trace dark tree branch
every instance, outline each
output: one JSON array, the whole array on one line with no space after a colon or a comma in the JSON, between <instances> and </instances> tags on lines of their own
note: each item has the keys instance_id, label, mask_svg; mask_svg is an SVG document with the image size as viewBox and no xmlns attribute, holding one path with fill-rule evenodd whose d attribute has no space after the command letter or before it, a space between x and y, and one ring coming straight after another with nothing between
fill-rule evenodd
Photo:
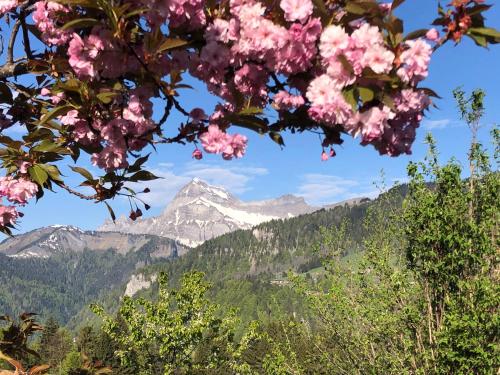
<instances>
[{"instance_id":1,"label":"dark tree branch","mask_svg":"<svg viewBox=\"0 0 500 375\"><path fill-rule=\"evenodd\" d=\"M12 64L14 61L14 50L15 42L19 29L21 25L21 21L19 18L15 23L12 29L7 51L7 64Z\"/></svg>"},{"instance_id":2,"label":"dark tree branch","mask_svg":"<svg viewBox=\"0 0 500 375\"><path fill-rule=\"evenodd\" d=\"M0 67L0 80L4 80L8 78L13 77L20 75L27 74L29 71L28 67L28 63L25 59L21 59L11 63L7 63L1 66Z\"/></svg>"},{"instance_id":3,"label":"dark tree branch","mask_svg":"<svg viewBox=\"0 0 500 375\"><path fill-rule=\"evenodd\" d=\"M25 20L26 14L24 10L22 10L19 18L21 25L23 37L24 50L28 59L32 59L33 58L33 54L31 48L29 37L28 30Z\"/></svg>"}]
</instances>

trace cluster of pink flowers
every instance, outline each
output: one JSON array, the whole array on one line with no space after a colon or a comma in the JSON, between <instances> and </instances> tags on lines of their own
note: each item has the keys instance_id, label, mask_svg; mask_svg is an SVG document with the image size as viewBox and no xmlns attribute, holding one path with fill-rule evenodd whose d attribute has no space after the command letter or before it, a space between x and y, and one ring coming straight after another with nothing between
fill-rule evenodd
<instances>
[{"instance_id":1,"label":"cluster of pink flowers","mask_svg":"<svg viewBox=\"0 0 500 375\"><path fill-rule=\"evenodd\" d=\"M145 62L143 47L118 41L104 25L96 26L87 34L59 30L55 25L56 16L69 12L67 7L48 1L38 1L34 21L51 39L50 44L66 44L69 64L79 79L96 82L138 73L147 63L147 70L161 76L173 71L188 71L193 76L205 82L209 91L224 100L208 119L203 111L195 109L190 116L192 124L203 130L202 121L212 124L198 137L206 152L222 154L225 159L243 156L248 139L240 135L229 135L224 131L229 123L226 115L242 110L242 104L264 108L270 103L280 113L302 109L315 122L328 126L341 126L346 133L360 137L363 145L372 144L380 153L392 155L409 152L418 123L430 102L426 94L416 88L418 82L427 77L432 48L424 39L406 41L398 53L386 44L383 31L363 20L351 23L348 30L341 26L331 25L323 29L320 19L313 17L313 4L311 0L281 0L279 4L286 22L279 25L268 16L268 6L257 0L230 0L229 13L207 20L204 0L126 0L135 6L148 8L144 15L146 23L151 26L168 24L169 29L203 32L206 43L198 52L194 49L172 51ZM152 91L136 89L113 100L110 109L104 117L96 113L82 117L75 109L60 119L62 123L71 127L73 139L83 145L102 146L102 151L92 154L92 163L108 171L128 167L127 152L142 150L155 128L152 118L151 98L155 95ZM407 88L405 93L394 91L390 99L399 105L389 106L376 100L367 103L347 101L344 91L352 87L383 87L378 75L399 76ZM46 90L41 94L50 96L54 105L65 98ZM439 36L436 30L430 30L425 37L435 42ZM192 156L198 159L203 156L198 148ZM391 6L383 3L383 11L389 12ZM273 80L277 86L270 90L270 84ZM279 79L285 80L286 84L280 84Z\"/></svg>"},{"instance_id":2,"label":"cluster of pink flowers","mask_svg":"<svg viewBox=\"0 0 500 375\"><path fill-rule=\"evenodd\" d=\"M146 14L146 18L151 25L160 25L165 23L169 23L169 27L176 28L184 27L192 31L200 28L206 24L206 16L204 11L205 1L203 0L173 0L169 1L161 0L128 0L128 2L132 3L138 7L150 10Z\"/></svg>"},{"instance_id":3,"label":"cluster of pink flowers","mask_svg":"<svg viewBox=\"0 0 500 375\"><path fill-rule=\"evenodd\" d=\"M130 91L128 97L128 101L123 108L123 103L117 103L116 111L116 117L107 121L97 117L90 122L86 119L81 118L78 110L71 110L66 115L58 117L61 123L69 127L74 141L86 146L103 147L100 152L92 154L91 160L93 164L108 171L124 168L128 166L127 157L127 151L138 151L145 147L151 137L151 133L156 127L151 118L153 111L152 102L148 99L151 95L148 89L144 88Z\"/></svg>"},{"instance_id":4,"label":"cluster of pink flowers","mask_svg":"<svg viewBox=\"0 0 500 375\"><path fill-rule=\"evenodd\" d=\"M273 106L278 110L288 110L300 107L305 104L305 99L300 95L293 95L284 90L281 90L273 96Z\"/></svg>"},{"instance_id":5,"label":"cluster of pink flowers","mask_svg":"<svg viewBox=\"0 0 500 375\"><path fill-rule=\"evenodd\" d=\"M213 124L208 126L207 132L201 134L199 138L205 151L209 153L222 154L223 158L230 161L233 158L242 158L245 152L247 144L247 138L239 134L230 135L224 132L216 125ZM195 150L193 157L200 159L201 154Z\"/></svg>"},{"instance_id":6,"label":"cluster of pink flowers","mask_svg":"<svg viewBox=\"0 0 500 375\"><path fill-rule=\"evenodd\" d=\"M11 203L23 206L28 202L28 200L34 197L38 190L38 185L30 181L23 177L19 177L15 178L11 176L4 177L0 177L0 197L5 198ZM10 226L14 225L21 213L18 212L16 207L12 205L7 206L0 203L0 227Z\"/></svg>"},{"instance_id":7,"label":"cluster of pink flowers","mask_svg":"<svg viewBox=\"0 0 500 375\"><path fill-rule=\"evenodd\" d=\"M9 201L21 205L25 205L29 199L31 199L37 193L38 189L38 185L22 177L20 178L14 178L11 176L4 177L0 177L0 196L5 197Z\"/></svg>"},{"instance_id":8,"label":"cluster of pink flowers","mask_svg":"<svg viewBox=\"0 0 500 375\"><path fill-rule=\"evenodd\" d=\"M74 32L68 48L69 63L80 79L108 78L112 79L117 78L128 72L134 72L140 69L138 60L125 50L126 46L115 45L111 31L98 27L94 27L91 34L83 38Z\"/></svg>"},{"instance_id":9,"label":"cluster of pink flowers","mask_svg":"<svg viewBox=\"0 0 500 375\"><path fill-rule=\"evenodd\" d=\"M32 16L36 26L40 30L43 40L51 45L64 45L71 39L71 32L64 30L57 26L62 23L60 17L62 14L69 13L69 9L63 5L53 1L38 1L35 5L35 10Z\"/></svg>"}]
</instances>

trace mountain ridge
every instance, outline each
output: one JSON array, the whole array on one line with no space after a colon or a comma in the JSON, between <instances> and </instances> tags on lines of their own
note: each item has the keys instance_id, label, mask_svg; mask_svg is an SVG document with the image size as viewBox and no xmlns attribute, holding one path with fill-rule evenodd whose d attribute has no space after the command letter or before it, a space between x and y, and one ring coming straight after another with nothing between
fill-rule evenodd
<instances>
[{"instance_id":1,"label":"mountain ridge","mask_svg":"<svg viewBox=\"0 0 500 375\"><path fill-rule=\"evenodd\" d=\"M191 182L180 189L173 199L158 216L139 220L133 222L123 216L113 223L108 221L98 228L99 231L116 231L124 233L131 233L152 234L174 239L182 244L192 247L198 246L207 240L239 229L249 229L263 222L293 217L302 214L313 212L321 208L308 205L303 198L287 194L277 198L259 201L241 201L223 188L211 185L195 177Z\"/></svg>"}]
</instances>

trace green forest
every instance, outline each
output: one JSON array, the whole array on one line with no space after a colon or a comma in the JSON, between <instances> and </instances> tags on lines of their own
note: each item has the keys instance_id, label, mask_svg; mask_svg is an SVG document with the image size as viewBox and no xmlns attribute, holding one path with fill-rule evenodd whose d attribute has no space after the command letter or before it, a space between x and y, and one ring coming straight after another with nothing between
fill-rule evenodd
<instances>
[{"instance_id":1,"label":"green forest","mask_svg":"<svg viewBox=\"0 0 500 375\"><path fill-rule=\"evenodd\" d=\"M476 90L469 98L459 89L455 94L462 117L474 131L467 166L452 160L443 163L439 158L438 147L430 135L426 138L429 152L424 162L408 164L408 184L389 188L380 185L382 193L377 199L352 206L347 205L290 219L267 222L249 230L240 230L208 241L181 257L171 260L153 261L140 252L126 257L111 251L97 255L90 252L53 259L15 260L0 257L0 282L10 284L0 292L6 314L0 320L0 374L38 374L69 375L92 374L277 374L496 374L500 371L499 258L500 177L498 173L500 158L500 131L494 127L488 145L479 144L474 134L483 112L481 90ZM154 284L131 297L123 296L124 275L132 272L155 278ZM73 284L64 286L72 293L59 293L56 286L71 279ZM22 294L27 297L21 301L15 297Z\"/></svg>"}]
</instances>

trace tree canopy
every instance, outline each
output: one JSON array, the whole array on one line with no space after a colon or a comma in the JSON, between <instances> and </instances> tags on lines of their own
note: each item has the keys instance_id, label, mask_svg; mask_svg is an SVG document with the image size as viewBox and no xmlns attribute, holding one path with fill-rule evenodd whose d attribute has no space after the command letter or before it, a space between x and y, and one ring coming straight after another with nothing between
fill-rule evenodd
<instances>
[{"instance_id":1,"label":"tree canopy","mask_svg":"<svg viewBox=\"0 0 500 375\"><path fill-rule=\"evenodd\" d=\"M0 69L0 158L7 175L0 178L0 195L10 203L0 205L0 230L9 234L21 213L18 208L56 185L83 199L103 203L119 194L140 200L126 183L155 179L154 175L143 168L148 158L146 147L175 143L194 143L193 158L202 159L203 152L221 154L225 160L244 156L248 139L243 135L230 132L229 127L243 127L269 136L282 147L282 131L319 133L324 160L335 155L334 146L342 143L344 136L360 137L362 145L371 145L381 154L396 156L409 153L420 121L436 95L432 89L423 86L432 54L446 42L459 42L464 37L471 38L481 47L500 42L500 32L486 26L483 14L491 7L482 0L454 0L446 7L439 6L433 28L406 32L395 11L404 2L381 3L375 0L282 0L278 2L251 0L59 0L53 1L8 0L0 2L2 37L2 65ZM199 108L186 108L181 92L191 88L185 81L187 75L205 82L207 91L221 99L210 114ZM67 185L59 169L60 161L69 156L77 163L71 169L84 178L82 184L92 192L85 194ZM96 177L80 166L83 155L104 172ZM16 125L24 132L17 138L6 135L4 130ZM179 125L168 120L175 110L185 118ZM143 214L136 204L130 215L133 220Z\"/></svg>"}]
</instances>

